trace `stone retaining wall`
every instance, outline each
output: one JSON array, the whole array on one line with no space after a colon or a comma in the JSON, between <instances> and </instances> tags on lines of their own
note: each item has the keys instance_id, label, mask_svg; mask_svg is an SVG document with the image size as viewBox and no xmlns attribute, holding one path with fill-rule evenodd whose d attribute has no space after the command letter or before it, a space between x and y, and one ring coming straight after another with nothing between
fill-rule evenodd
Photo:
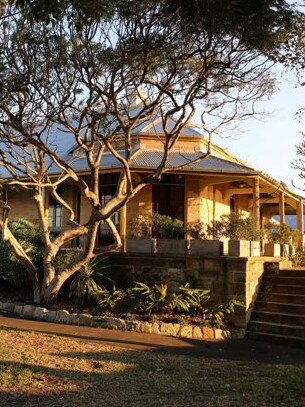
<instances>
[{"instance_id":1,"label":"stone retaining wall","mask_svg":"<svg viewBox=\"0 0 305 407\"><path fill-rule=\"evenodd\" d=\"M114 279L121 278L125 285L133 285L135 281L139 281L150 284L166 283L173 291L189 281L195 287L210 290L213 303L218 304L231 299L237 299L245 304L245 308L236 310L231 319L235 326L242 328L246 328L252 312L264 271L270 265L276 268L286 267L291 264L284 259L280 259L261 257L231 257L227 256L213 257L192 256L146 255L119 253L110 253L109 257L109 276L113 275Z\"/></svg>"},{"instance_id":2,"label":"stone retaining wall","mask_svg":"<svg viewBox=\"0 0 305 407\"><path fill-rule=\"evenodd\" d=\"M146 322L103 316L95 316L88 314L82 314L70 313L66 310L50 310L46 308L29 305L22 305L9 302L0 302L0 311L25 317L44 321L83 326L97 327L102 328L116 330L124 330L150 334L155 334L205 340L224 340L230 338L244 337L244 330L229 331L225 330L208 327L202 327L175 323L153 322Z\"/></svg>"}]
</instances>

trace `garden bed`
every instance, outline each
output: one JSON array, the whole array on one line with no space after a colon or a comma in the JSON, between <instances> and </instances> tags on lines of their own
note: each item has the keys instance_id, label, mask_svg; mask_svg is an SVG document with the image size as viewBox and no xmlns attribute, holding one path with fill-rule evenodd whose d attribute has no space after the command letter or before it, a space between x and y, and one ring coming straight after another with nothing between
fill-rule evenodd
<instances>
[{"instance_id":1,"label":"garden bed","mask_svg":"<svg viewBox=\"0 0 305 407\"><path fill-rule=\"evenodd\" d=\"M155 316L150 316L151 320L149 321L141 319L135 319L129 315L124 318L120 317L104 315L94 315L87 313L77 313L62 309L49 309L32 305L25 305L12 302L0 302L0 312L8 313L49 322L76 325L96 327L117 330L124 330L150 334L164 335L195 339L208 340L224 340L232 337L243 337L244 330L233 331L206 326L200 326L199 320L195 321L185 319L184 321L180 323L174 320L168 323L168 316L164 316L159 319Z\"/></svg>"}]
</instances>

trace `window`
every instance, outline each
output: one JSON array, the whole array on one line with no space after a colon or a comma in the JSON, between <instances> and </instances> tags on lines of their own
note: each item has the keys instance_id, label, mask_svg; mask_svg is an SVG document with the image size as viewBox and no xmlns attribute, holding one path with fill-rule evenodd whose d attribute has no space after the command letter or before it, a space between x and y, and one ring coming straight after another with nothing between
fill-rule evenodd
<instances>
[{"instance_id":1,"label":"window","mask_svg":"<svg viewBox=\"0 0 305 407\"><path fill-rule=\"evenodd\" d=\"M119 178L119 174L106 174L100 176L100 196L101 204L104 204L111 199L114 195L116 191L118 183ZM100 232L98 241L98 245L101 246L110 244L114 242L113 236L105 222L100 223ZM117 227L119 227L120 221L120 210L112 215L112 220Z\"/></svg>"},{"instance_id":2,"label":"window","mask_svg":"<svg viewBox=\"0 0 305 407\"><path fill-rule=\"evenodd\" d=\"M60 229L62 226L62 206L57 204L55 205L49 205L49 215L48 224L49 228L56 229Z\"/></svg>"},{"instance_id":3,"label":"window","mask_svg":"<svg viewBox=\"0 0 305 407\"><path fill-rule=\"evenodd\" d=\"M52 195L50 195L49 198L49 208L48 225L50 229L55 230L59 230L62 228L63 218L63 209L61 205L56 201ZM61 187L58 187L57 190L58 195L61 196L63 195L63 191Z\"/></svg>"}]
</instances>

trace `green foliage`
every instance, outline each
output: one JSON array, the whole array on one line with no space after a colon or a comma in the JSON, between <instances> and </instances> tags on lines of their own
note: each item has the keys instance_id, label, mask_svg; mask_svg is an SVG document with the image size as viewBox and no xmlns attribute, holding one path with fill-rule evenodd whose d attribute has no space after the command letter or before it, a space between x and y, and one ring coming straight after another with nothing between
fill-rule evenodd
<instances>
[{"instance_id":1,"label":"green foliage","mask_svg":"<svg viewBox=\"0 0 305 407\"><path fill-rule=\"evenodd\" d=\"M79 252L78 250L74 249L70 249L66 250L63 250L59 251L59 252L53 260L53 266L55 267L56 271L60 271L61 270L65 267L71 262L73 261Z\"/></svg>"},{"instance_id":2,"label":"green foliage","mask_svg":"<svg viewBox=\"0 0 305 407\"><path fill-rule=\"evenodd\" d=\"M170 297L168 293L168 288L166 284L157 285L155 284L151 287L141 282L137 282L135 287L130 289L130 294L136 307L140 311L142 311L151 313L152 311L157 312L166 309L169 305L170 301Z\"/></svg>"},{"instance_id":3,"label":"green foliage","mask_svg":"<svg viewBox=\"0 0 305 407\"><path fill-rule=\"evenodd\" d=\"M219 240L225 233L225 223L222 221L216 220L209 223L206 223L202 222L191 225L189 229L190 234L193 239L214 239Z\"/></svg>"},{"instance_id":4,"label":"green foliage","mask_svg":"<svg viewBox=\"0 0 305 407\"><path fill-rule=\"evenodd\" d=\"M256 222L255 218L251 217L246 217L240 214L233 213L221 216L224 228L224 235L229 238L233 240L248 240L252 241L259 240L261 233L256 227Z\"/></svg>"},{"instance_id":5,"label":"green foliage","mask_svg":"<svg viewBox=\"0 0 305 407\"><path fill-rule=\"evenodd\" d=\"M199 239L203 240L206 239L207 236L206 231L206 224L202 222L200 222L190 226L189 230L190 236L194 239Z\"/></svg>"},{"instance_id":6,"label":"green foliage","mask_svg":"<svg viewBox=\"0 0 305 407\"><path fill-rule=\"evenodd\" d=\"M277 48L286 38L288 33L295 26L295 15L293 3L282 0L255 1L251 0L200 0L191 0L186 2L182 0L143 1L133 0L126 1L98 0L55 0L49 1L41 0L10 0L8 4L14 4L21 9L25 17L33 21L55 22L62 19L66 15L68 19L76 18L80 24L84 24L93 19L101 19L118 13L126 17L130 14L140 13L140 4L142 12L148 11L152 5L160 7L161 22L164 26L174 21L181 29L184 35L192 35L199 34L203 30L216 35L234 35L250 48L256 48L264 52L269 49Z\"/></svg>"},{"instance_id":7,"label":"green foliage","mask_svg":"<svg viewBox=\"0 0 305 407\"><path fill-rule=\"evenodd\" d=\"M264 228L266 237L270 243L289 244L291 244L294 238L296 237L297 233L296 231L292 229L289 225L283 224L282 225L271 222L270 222L266 224Z\"/></svg>"},{"instance_id":8,"label":"green foliage","mask_svg":"<svg viewBox=\"0 0 305 407\"><path fill-rule=\"evenodd\" d=\"M13 219L7 224L10 230L37 268L39 269L42 265L43 249L43 241L41 233L37 227L30 222L24 219ZM13 286L22 286L27 285L29 281L27 272L21 265L13 252L3 241L1 235L0 240L0 278Z\"/></svg>"},{"instance_id":9,"label":"green foliage","mask_svg":"<svg viewBox=\"0 0 305 407\"><path fill-rule=\"evenodd\" d=\"M99 296L99 293L105 289L104 282L106 279L112 283L114 282L107 277L105 277L101 270L102 270L101 262L104 260L96 258L89 261L76 273L74 275L70 285L69 297L74 299L75 303L80 306L86 303L95 302Z\"/></svg>"},{"instance_id":10,"label":"green foliage","mask_svg":"<svg viewBox=\"0 0 305 407\"><path fill-rule=\"evenodd\" d=\"M152 235L154 238L175 239L183 239L185 232L182 221L177 219L173 220L170 216L162 215L155 213L152 218Z\"/></svg>"},{"instance_id":11,"label":"green foliage","mask_svg":"<svg viewBox=\"0 0 305 407\"><path fill-rule=\"evenodd\" d=\"M169 0L165 2L166 9L172 13L177 13L179 17L175 16L183 31L198 32L200 26L219 35L228 34L234 34L247 46L251 48L258 48L265 52L268 49L273 49L279 47L286 38L288 34L296 24L296 16L293 4L284 0L257 1L249 0L201 0L203 1L191 0L186 2L183 0Z\"/></svg>"},{"instance_id":12,"label":"green foliage","mask_svg":"<svg viewBox=\"0 0 305 407\"><path fill-rule=\"evenodd\" d=\"M299 266L304 267L305 265L305 250L301 248L297 248L299 249L296 249L295 253L288 258L292 261L292 262L294 266Z\"/></svg>"},{"instance_id":13,"label":"green foliage","mask_svg":"<svg viewBox=\"0 0 305 407\"><path fill-rule=\"evenodd\" d=\"M128 222L128 234L130 237L139 238L151 237L152 223L152 215L141 214L136 217L132 219Z\"/></svg>"},{"instance_id":14,"label":"green foliage","mask_svg":"<svg viewBox=\"0 0 305 407\"><path fill-rule=\"evenodd\" d=\"M184 286L179 288L179 291L184 302L188 307L188 313L192 315L203 315L206 304L210 299L210 291L201 289L190 288L189 283Z\"/></svg>"},{"instance_id":15,"label":"green foliage","mask_svg":"<svg viewBox=\"0 0 305 407\"><path fill-rule=\"evenodd\" d=\"M53 24L57 21L62 19L66 15L69 19L73 16L79 20L79 24L86 24L91 19L99 19L107 16L110 12L114 12L114 2L110 0L95 0L94 2L91 0L50 0L52 1L40 0L33 1L31 0L19 0L13 1L13 0L8 3L14 4L22 10L24 16L31 21L42 21L46 23L52 22Z\"/></svg>"},{"instance_id":16,"label":"green foliage","mask_svg":"<svg viewBox=\"0 0 305 407\"><path fill-rule=\"evenodd\" d=\"M210 239L215 239L217 240L224 236L225 230L225 226L223 222L219 220L215 220L207 224L207 234Z\"/></svg>"},{"instance_id":17,"label":"green foliage","mask_svg":"<svg viewBox=\"0 0 305 407\"><path fill-rule=\"evenodd\" d=\"M153 236L154 238L175 239L183 239L185 231L184 232L183 222L177 219L173 220L170 216L162 215L156 213L152 215L141 214L134 218L129 221L128 228L128 236L138 238L143 238Z\"/></svg>"},{"instance_id":18,"label":"green foliage","mask_svg":"<svg viewBox=\"0 0 305 407\"><path fill-rule=\"evenodd\" d=\"M117 289L114 285L111 290L104 289L99 291L97 302L102 309L106 310L126 312L153 313L167 313L197 316L217 326L225 326L226 316L234 312L236 307L242 307L243 304L235 300L229 300L223 304L212 306L206 305L210 300L210 294L209 290L198 289L190 288L189 284L180 287L178 292L170 292L166 284L155 285L150 286L141 282L137 282L135 286L127 290Z\"/></svg>"},{"instance_id":19,"label":"green foliage","mask_svg":"<svg viewBox=\"0 0 305 407\"><path fill-rule=\"evenodd\" d=\"M130 298L130 290L118 289L113 285L112 289L108 290L109 289L103 289L98 291L97 296L97 303L101 309L115 311L124 309L124 307L127 308L128 299Z\"/></svg>"},{"instance_id":20,"label":"green foliage","mask_svg":"<svg viewBox=\"0 0 305 407\"><path fill-rule=\"evenodd\" d=\"M244 304L241 302L237 300L229 300L222 304L209 307L203 310L203 317L207 320L213 325L221 328L225 325L224 323L226 319L227 315L233 314L235 312L236 308L243 308Z\"/></svg>"}]
</instances>

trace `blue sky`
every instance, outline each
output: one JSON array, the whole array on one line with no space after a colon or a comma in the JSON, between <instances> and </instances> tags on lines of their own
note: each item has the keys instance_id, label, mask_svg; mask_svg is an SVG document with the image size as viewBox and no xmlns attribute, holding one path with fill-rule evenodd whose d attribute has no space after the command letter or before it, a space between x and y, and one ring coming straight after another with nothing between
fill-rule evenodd
<instances>
[{"instance_id":1,"label":"blue sky","mask_svg":"<svg viewBox=\"0 0 305 407\"><path fill-rule=\"evenodd\" d=\"M305 106L305 89L297 85L295 76L291 73L282 75L279 71L277 74L277 90L268 101L260 103L260 109L270 113L261 120L250 119L241 123L239 127L242 133L237 135L232 138L221 138L213 139L220 145L247 162L257 169L264 171L278 180L286 183L288 187L292 188L292 179L298 187L303 187L304 183L298 176L298 171L291 168L291 163L296 156L295 151L295 146L301 139L300 131L305 130L305 116L300 123L297 119L295 113L300 107ZM305 194L298 191L301 195Z\"/></svg>"}]
</instances>

